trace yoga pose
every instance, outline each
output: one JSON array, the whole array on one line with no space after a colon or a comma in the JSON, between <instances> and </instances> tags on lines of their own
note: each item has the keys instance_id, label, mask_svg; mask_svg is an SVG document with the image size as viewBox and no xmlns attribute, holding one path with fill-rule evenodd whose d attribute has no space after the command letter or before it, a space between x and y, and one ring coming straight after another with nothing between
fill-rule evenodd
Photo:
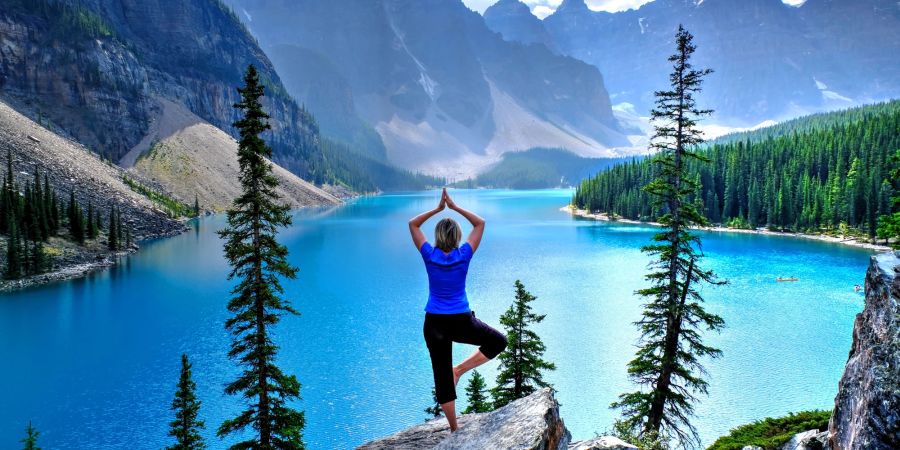
<instances>
[{"instance_id":1,"label":"yoga pose","mask_svg":"<svg viewBox=\"0 0 900 450\"><path fill-rule=\"evenodd\" d=\"M465 283L470 261L479 246L485 227L485 221L477 215L457 206L444 188L438 207L420 214L409 221L409 228L414 244L421 254L428 274L430 295L427 303L423 331L426 344L430 354L437 400L443 410L452 432L458 430L455 410L456 384L464 373L492 359L505 349L508 341L504 335L477 319L470 309L465 289ZM473 228L465 243L461 246L462 233L459 224L451 218L441 219L435 227L435 245L429 244L421 229L421 224L447 207L459 213L471 223ZM456 366L452 365L452 342L457 342L480 346L472 355Z\"/></svg>"}]
</instances>

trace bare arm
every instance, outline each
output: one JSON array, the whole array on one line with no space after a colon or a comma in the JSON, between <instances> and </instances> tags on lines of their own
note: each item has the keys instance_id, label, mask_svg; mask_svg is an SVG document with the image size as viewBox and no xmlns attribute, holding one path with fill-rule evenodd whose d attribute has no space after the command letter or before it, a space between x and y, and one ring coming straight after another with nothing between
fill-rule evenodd
<instances>
[{"instance_id":1,"label":"bare arm","mask_svg":"<svg viewBox=\"0 0 900 450\"><path fill-rule=\"evenodd\" d=\"M444 188L443 195L443 200L449 208L457 212L467 219L473 227L467 239L467 241L472 249L473 253L476 251L482 239L485 227L485 220L476 214L461 207L457 206Z\"/></svg>"},{"instance_id":2,"label":"bare arm","mask_svg":"<svg viewBox=\"0 0 900 450\"><path fill-rule=\"evenodd\" d=\"M424 234L421 230L421 225L433 216L443 210L446 206L446 202L442 194L442 198L437 208L426 211L412 218L408 223L411 236L417 250L421 248L424 242L426 242L426 238Z\"/></svg>"}]
</instances>

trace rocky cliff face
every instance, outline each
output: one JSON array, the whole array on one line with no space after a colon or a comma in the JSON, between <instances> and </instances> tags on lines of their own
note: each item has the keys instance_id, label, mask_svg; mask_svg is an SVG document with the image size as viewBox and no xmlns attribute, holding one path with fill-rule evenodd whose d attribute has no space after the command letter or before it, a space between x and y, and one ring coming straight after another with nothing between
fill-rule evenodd
<instances>
[{"instance_id":1,"label":"rocky cliff face","mask_svg":"<svg viewBox=\"0 0 900 450\"><path fill-rule=\"evenodd\" d=\"M231 134L235 133L231 125L239 113L231 106L237 99L244 69L250 64L256 65L267 88L266 106L274 130L266 137L273 148L275 161L296 173L314 179L321 173L323 164L318 146L318 128L311 116L288 96L271 63L232 13L219 0L83 0L78 2L32 1L14 1L0 11L0 95L14 102L21 108L113 160L117 160L139 143L150 125L162 111L156 98L165 98L182 104L196 115Z\"/></svg>"},{"instance_id":2,"label":"rocky cliff face","mask_svg":"<svg viewBox=\"0 0 900 450\"><path fill-rule=\"evenodd\" d=\"M866 297L864 310L857 316L854 326L853 341L848 360L835 402L835 407L829 427L831 450L887 450L900 448L900 252L882 254L872 258L866 277Z\"/></svg>"}]
</instances>

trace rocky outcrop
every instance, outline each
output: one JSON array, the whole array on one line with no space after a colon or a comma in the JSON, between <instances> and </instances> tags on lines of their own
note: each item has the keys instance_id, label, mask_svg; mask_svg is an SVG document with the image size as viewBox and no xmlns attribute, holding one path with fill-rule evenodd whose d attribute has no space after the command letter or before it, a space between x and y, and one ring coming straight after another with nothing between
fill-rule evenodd
<instances>
[{"instance_id":1,"label":"rocky outcrop","mask_svg":"<svg viewBox=\"0 0 900 450\"><path fill-rule=\"evenodd\" d=\"M563 450L568 448L571 437L559 415L558 405L550 389L544 389L529 396L513 402L495 411L489 413L465 415L459 418L460 429L455 433L450 435L446 419L440 418L402 431L398 433L360 446L357 450L422 450L426 449L457 450L477 450L481 449L504 450Z\"/></svg>"},{"instance_id":2,"label":"rocky outcrop","mask_svg":"<svg viewBox=\"0 0 900 450\"><path fill-rule=\"evenodd\" d=\"M568 450L637 450L637 447L612 436L604 436L593 439L575 442L569 445Z\"/></svg>"},{"instance_id":3,"label":"rocky outcrop","mask_svg":"<svg viewBox=\"0 0 900 450\"><path fill-rule=\"evenodd\" d=\"M853 341L844 374L840 382L834 410L829 426L831 449L836 450L887 450L900 448L900 251L873 256L866 277L864 310L857 316L854 326Z\"/></svg>"}]
</instances>

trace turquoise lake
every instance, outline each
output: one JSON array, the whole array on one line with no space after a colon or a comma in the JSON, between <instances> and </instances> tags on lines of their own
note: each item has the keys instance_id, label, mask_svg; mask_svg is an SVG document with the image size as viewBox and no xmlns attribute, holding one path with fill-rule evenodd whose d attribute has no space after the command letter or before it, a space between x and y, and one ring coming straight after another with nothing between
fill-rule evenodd
<instances>
[{"instance_id":1,"label":"turquoise lake","mask_svg":"<svg viewBox=\"0 0 900 450\"><path fill-rule=\"evenodd\" d=\"M230 284L217 230L224 226L224 217L217 216L196 221L190 233L143 244L140 252L115 267L81 279L5 294L0 297L0 448L16 448L30 419L39 430L44 449L159 449L169 444L170 407L183 351L191 357L210 449L224 448L234 440L215 438L216 427L240 408L240 399L223 395L223 386L237 371L226 355L229 338L223 327ZM310 449L345 449L425 420L433 377L421 332L428 284L421 260L409 237L406 222L412 216L437 204L438 191L361 198L341 207L298 211L293 226L279 234L299 272L298 279L285 283L287 296L303 315L285 318L274 331L282 368L300 379L307 424L304 437ZM468 288L471 305L481 319L494 326L513 298L513 282L519 278L538 299L533 307L548 318L535 328L547 344L546 358L558 367L546 378L555 385L563 419L575 438L588 438L610 427L616 413L607 406L631 388L625 366L634 355L641 301L632 293L643 286L648 258L638 250L656 230L652 227L580 220L558 210L568 202L572 191L453 191L457 202L487 218L486 236L471 265ZM723 316L728 327L720 334L707 334L707 342L724 350L723 358L708 362L709 396L701 399L694 421L706 445L733 427L760 418L806 409L831 409L851 343L853 319L863 306L863 297L852 289L863 282L870 252L811 240L731 233L702 233L707 266L729 281L727 286L702 288L709 310ZM497 366L491 362L480 371L492 386ZM473 348L456 344L453 355L458 362ZM797 276L797 283L776 283L778 276ZM435 218L424 227L431 234Z\"/></svg>"}]
</instances>

